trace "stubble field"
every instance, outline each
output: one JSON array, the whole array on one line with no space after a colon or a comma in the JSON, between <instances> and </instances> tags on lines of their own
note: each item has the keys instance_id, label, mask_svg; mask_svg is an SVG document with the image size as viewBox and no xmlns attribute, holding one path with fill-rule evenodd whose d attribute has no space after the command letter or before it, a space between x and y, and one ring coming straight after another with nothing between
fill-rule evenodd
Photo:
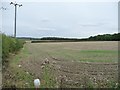
<instances>
[{"instance_id":1,"label":"stubble field","mask_svg":"<svg viewBox=\"0 0 120 90\"><path fill-rule=\"evenodd\" d=\"M98 41L94 42L67 42L37 43L33 43L27 42L24 47L21 51L11 62L9 66L10 67L8 71L11 72L16 73L10 77L8 74L9 78L14 78L13 83L16 87L29 88L35 87L33 85L33 80L38 77L41 81L41 88L58 88L62 87L67 88L83 88L87 87L92 88L107 88L116 87L118 82L118 42L116 41L108 41L110 42L105 41L99 42L101 41ZM42 64L48 59L49 63L45 64L46 65ZM8 81L6 84L10 84ZM18 66L22 65L21 66L21 67Z\"/></svg>"}]
</instances>

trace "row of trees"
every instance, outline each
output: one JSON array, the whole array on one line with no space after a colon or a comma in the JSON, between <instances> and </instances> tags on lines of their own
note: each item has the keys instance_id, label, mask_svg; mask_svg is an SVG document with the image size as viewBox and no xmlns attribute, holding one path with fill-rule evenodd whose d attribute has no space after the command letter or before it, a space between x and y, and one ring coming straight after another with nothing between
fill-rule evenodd
<instances>
[{"instance_id":1,"label":"row of trees","mask_svg":"<svg viewBox=\"0 0 120 90\"><path fill-rule=\"evenodd\" d=\"M80 41L120 41L120 33L116 33L114 34L107 34L94 36L90 36L89 38L80 39L74 38L66 38L52 37L44 37L39 40L67 40Z\"/></svg>"},{"instance_id":2,"label":"row of trees","mask_svg":"<svg viewBox=\"0 0 120 90\"><path fill-rule=\"evenodd\" d=\"M55 37L44 37L40 39L43 40L78 40L80 39L74 38L67 38Z\"/></svg>"},{"instance_id":3,"label":"row of trees","mask_svg":"<svg viewBox=\"0 0 120 90\"><path fill-rule=\"evenodd\" d=\"M89 37L87 40L96 41L120 41L120 33L116 34L107 34L94 36Z\"/></svg>"},{"instance_id":4,"label":"row of trees","mask_svg":"<svg viewBox=\"0 0 120 90\"><path fill-rule=\"evenodd\" d=\"M76 38L69 38L55 37L47 37L39 38L25 37L19 37L19 39L32 40L43 40L41 41L45 40L46 41L47 40L54 41L52 40L57 41L55 40L60 41L62 40L67 41L120 41L120 33L117 33L113 34L105 34L101 35L91 36L88 38L84 38L80 39Z\"/></svg>"}]
</instances>

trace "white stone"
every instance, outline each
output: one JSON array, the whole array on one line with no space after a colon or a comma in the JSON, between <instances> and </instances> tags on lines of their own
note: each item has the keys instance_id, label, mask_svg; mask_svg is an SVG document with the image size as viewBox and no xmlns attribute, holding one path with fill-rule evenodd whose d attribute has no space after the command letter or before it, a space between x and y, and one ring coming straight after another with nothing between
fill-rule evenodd
<instances>
[{"instance_id":1,"label":"white stone","mask_svg":"<svg viewBox=\"0 0 120 90\"><path fill-rule=\"evenodd\" d=\"M55 60L54 62L53 60L53 64L56 64Z\"/></svg>"},{"instance_id":2,"label":"white stone","mask_svg":"<svg viewBox=\"0 0 120 90\"><path fill-rule=\"evenodd\" d=\"M42 65L41 68L43 69L45 66Z\"/></svg>"},{"instance_id":3,"label":"white stone","mask_svg":"<svg viewBox=\"0 0 120 90\"><path fill-rule=\"evenodd\" d=\"M22 65L18 65L19 69L21 66Z\"/></svg>"},{"instance_id":4,"label":"white stone","mask_svg":"<svg viewBox=\"0 0 120 90\"><path fill-rule=\"evenodd\" d=\"M29 74L29 72L25 72L28 74Z\"/></svg>"}]
</instances>

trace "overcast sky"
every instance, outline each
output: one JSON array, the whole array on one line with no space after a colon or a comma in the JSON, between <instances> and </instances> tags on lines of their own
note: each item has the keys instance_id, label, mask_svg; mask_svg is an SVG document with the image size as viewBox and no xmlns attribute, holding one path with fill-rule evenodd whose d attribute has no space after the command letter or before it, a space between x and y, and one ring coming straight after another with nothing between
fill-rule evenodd
<instances>
[{"instance_id":1,"label":"overcast sky","mask_svg":"<svg viewBox=\"0 0 120 90\"><path fill-rule=\"evenodd\" d=\"M88 37L92 35L104 34L108 34L117 33L118 31L118 2L73 2L65 2L62 0L64 2L23 2L19 2L20 4L22 3L23 5L22 7L18 7L17 10L17 34L18 38L19 36L26 37L24 36L31 37L42 37L49 36L68 37L83 38ZM8 9L2 11L2 32L3 32L9 35L13 35L14 27L14 6L9 4L11 2L5 2L1 4Z\"/></svg>"}]
</instances>

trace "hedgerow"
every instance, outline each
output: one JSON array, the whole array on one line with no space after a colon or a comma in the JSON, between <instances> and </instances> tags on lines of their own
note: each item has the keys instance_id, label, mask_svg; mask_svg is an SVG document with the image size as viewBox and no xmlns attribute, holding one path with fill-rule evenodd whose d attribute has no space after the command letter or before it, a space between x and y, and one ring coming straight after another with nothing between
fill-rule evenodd
<instances>
[{"instance_id":1,"label":"hedgerow","mask_svg":"<svg viewBox=\"0 0 120 90\"><path fill-rule=\"evenodd\" d=\"M10 53L15 53L19 51L21 47L22 49L24 42L23 40L19 40L19 39L8 36L7 36L4 34L2 34L2 59L4 60L8 57ZM4 62L4 61L3 60L3 62Z\"/></svg>"}]
</instances>

